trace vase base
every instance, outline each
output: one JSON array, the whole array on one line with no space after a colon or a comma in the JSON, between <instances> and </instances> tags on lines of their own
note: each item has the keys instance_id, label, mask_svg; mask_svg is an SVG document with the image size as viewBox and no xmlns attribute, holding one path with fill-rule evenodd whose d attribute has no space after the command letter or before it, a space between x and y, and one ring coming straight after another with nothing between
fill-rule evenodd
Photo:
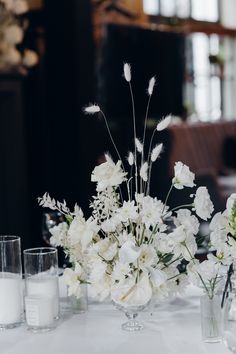
<instances>
[{"instance_id":1,"label":"vase base","mask_svg":"<svg viewBox=\"0 0 236 354\"><path fill-rule=\"evenodd\" d=\"M218 343L222 342L222 337L218 337L214 338L205 338L204 337L203 342L208 343Z\"/></svg>"},{"instance_id":2,"label":"vase base","mask_svg":"<svg viewBox=\"0 0 236 354\"><path fill-rule=\"evenodd\" d=\"M139 331L143 329L144 327L145 326L141 323L136 321L129 321L123 324L122 325L122 329L126 331L132 332L135 331Z\"/></svg>"}]
</instances>

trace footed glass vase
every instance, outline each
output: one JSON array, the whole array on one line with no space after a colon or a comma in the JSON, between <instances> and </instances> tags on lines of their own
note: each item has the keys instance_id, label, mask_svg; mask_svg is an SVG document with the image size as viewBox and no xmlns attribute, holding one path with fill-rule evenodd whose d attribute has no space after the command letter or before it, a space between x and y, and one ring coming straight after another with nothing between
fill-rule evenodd
<instances>
[{"instance_id":1,"label":"footed glass vase","mask_svg":"<svg viewBox=\"0 0 236 354\"><path fill-rule=\"evenodd\" d=\"M218 294L216 294L211 298L206 294L201 297L200 301L201 315L202 338L204 342L213 343L220 342L222 341L223 327L223 318L221 306L221 301L222 297Z\"/></svg>"},{"instance_id":2,"label":"footed glass vase","mask_svg":"<svg viewBox=\"0 0 236 354\"><path fill-rule=\"evenodd\" d=\"M132 332L135 331L139 331L143 329L144 327L144 325L140 322L137 319L139 312L143 311L148 305L149 303L142 305L134 306L128 305L130 306L123 306L120 304L113 301L113 303L117 309L118 309L125 313L126 317L127 317L128 321L122 324L122 326L121 326L123 330Z\"/></svg>"}]
</instances>

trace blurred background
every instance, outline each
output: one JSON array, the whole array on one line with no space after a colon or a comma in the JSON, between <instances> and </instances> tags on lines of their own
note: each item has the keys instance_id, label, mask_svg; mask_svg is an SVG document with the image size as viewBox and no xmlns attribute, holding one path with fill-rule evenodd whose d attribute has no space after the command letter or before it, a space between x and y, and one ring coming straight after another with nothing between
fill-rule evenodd
<instances>
[{"instance_id":1,"label":"blurred background","mask_svg":"<svg viewBox=\"0 0 236 354\"><path fill-rule=\"evenodd\" d=\"M90 175L95 165L101 162L105 151L113 151L103 122L100 118L84 116L82 108L90 102L98 102L107 115L112 132L122 155L126 153L132 143L132 126L130 97L127 85L122 76L123 62L132 64L132 77L137 115L137 124L141 132L147 100L146 91L150 77L156 75L157 85L151 104L148 131L149 136L161 117L170 113L174 116L172 125L156 139L165 143L165 149L153 172L151 193L163 199L172 176L174 162L180 160L187 164L195 172L198 185L207 184L217 212L223 209L226 197L236 189L236 0L27 0L0 0L0 234L17 234L22 236L23 248L42 245L45 226L45 211L38 206L37 198L47 191L56 199L66 200L71 207L76 201L89 215L89 201L94 191L94 186L90 181ZM185 200L183 193L174 193L170 202L173 206Z\"/></svg>"}]
</instances>

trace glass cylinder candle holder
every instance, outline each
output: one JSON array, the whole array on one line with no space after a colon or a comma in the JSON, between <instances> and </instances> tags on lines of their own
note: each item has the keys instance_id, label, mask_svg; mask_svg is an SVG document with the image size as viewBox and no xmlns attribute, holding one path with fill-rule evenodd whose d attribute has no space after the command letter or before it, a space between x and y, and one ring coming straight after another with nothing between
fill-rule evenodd
<instances>
[{"instance_id":1,"label":"glass cylinder candle holder","mask_svg":"<svg viewBox=\"0 0 236 354\"><path fill-rule=\"evenodd\" d=\"M53 330L56 326L56 321L59 317L59 295L58 272L58 260L57 249L50 247L43 247L41 248L28 249L24 251L24 265L25 269L26 291L25 301L26 321L29 330L35 332Z\"/></svg>"},{"instance_id":2,"label":"glass cylinder candle holder","mask_svg":"<svg viewBox=\"0 0 236 354\"><path fill-rule=\"evenodd\" d=\"M0 236L0 329L4 329L17 327L22 323L23 317L23 298L22 275L21 252L21 244L19 236L13 236L7 235L5 236Z\"/></svg>"},{"instance_id":3,"label":"glass cylinder candle holder","mask_svg":"<svg viewBox=\"0 0 236 354\"><path fill-rule=\"evenodd\" d=\"M69 296L72 312L74 314L79 314L84 313L88 311L88 300L87 289L87 285L85 282L84 284L80 284L81 289L81 293L79 298L78 298L74 295Z\"/></svg>"}]
</instances>

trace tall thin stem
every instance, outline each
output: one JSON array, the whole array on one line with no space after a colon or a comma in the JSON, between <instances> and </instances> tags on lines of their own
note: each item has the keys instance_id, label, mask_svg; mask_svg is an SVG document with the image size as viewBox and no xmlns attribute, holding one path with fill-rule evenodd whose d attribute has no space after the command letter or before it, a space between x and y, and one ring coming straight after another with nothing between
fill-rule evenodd
<instances>
[{"instance_id":1,"label":"tall thin stem","mask_svg":"<svg viewBox=\"0 0 236 354\"><path fill-rule=\"evenodd\" d=\"M118 157L122 164L122 166L124 170L125 171L122 159L119 152L114 140L111 133L108 123L107 119L103 111L101 109L100 111L104 119L108 133L114 148L118 156Z\"/></svg>"},{"instance_id":2,"label":"tall thin stem","mask_svg":"<svg viewBox=\"0 0 236 354\"><path fill-rule=\"evenodd\" d=\"M120 161L121 161L122 167L124 172L125 172L125 168L121 157L117 147L111 133L108 123L107 119L103 111L101 109L100 111L101 113L105 122L106 127L110 138L116 152ZM129 195L129 189L127 181L126 183L127 188L127 192ZM123 197L122 195L121 190L120 188L120 194L123 201Z\"/></svg>"},{"instance_id":3,"label":"tall thin stem","mask_svg":"<svg viewBox=\"0 0 236 354\"><path fill-rule=\"evenodd\" d=\"M143 142L143 147L145 146L146 132L147 121L148 117L150 102L152 96L150 95L148 99L146 110L144 125L143 136L142 144ZM144 150L143 148L142 155L142 165L144 161Z\"/></svg>"},{"instance_id":4,"label":"tall thin stem","mask_svg":"<svg viewBox=\"0 0 236 354\"><path fill-rule=\"evenodd\" d=\"M138 179L137 162L137 150L135 140L137 136L136 133L136 123L135 110L134 99L133 95L132 86L130 82L129 83L129 87L131 96L132 106L133 125L134 143L134 151L135 169L135 186L137 194L138 192Z\"/></svg>"}]
</instances>

